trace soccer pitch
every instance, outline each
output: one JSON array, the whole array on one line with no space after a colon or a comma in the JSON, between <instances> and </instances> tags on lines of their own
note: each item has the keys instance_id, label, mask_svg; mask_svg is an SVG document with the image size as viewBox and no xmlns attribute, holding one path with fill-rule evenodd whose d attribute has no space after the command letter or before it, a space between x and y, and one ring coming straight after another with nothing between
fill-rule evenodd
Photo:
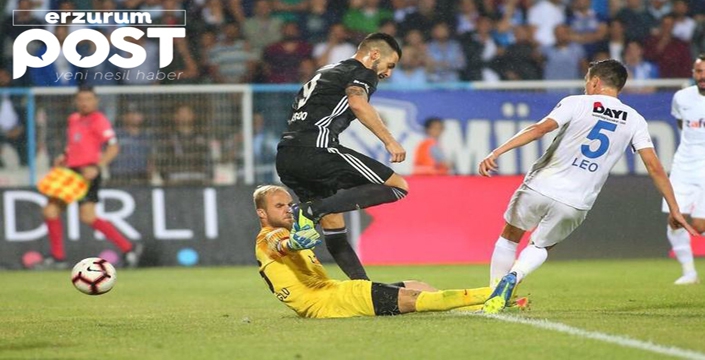
<instances>
[{"instance_id":1,"label":"soccer pitch","mask_svg":"<svg viewBox=\"0 0 705 360\"><path fill-rule=\"evenodd\" d=\"M475 358L513 359L647 359L680 358L705 359L705 289L703 285L677 287L671 284L681 271L676 261L650 260L548 262L520 285L519 294L531 296L531 311L506 312L497 319L463 312L411 314L397 317L324 320L299 319L272 295L254 267L118 269L117 285L110 293L100 296L87 296L74 289L69 280L69 271L42 272L0 271L0 358L5 359L256 359L446 359ZM488 266L418 266L414 267L368 267L372 279L388 282L418 278L440 288L479 287L487 282ZM333 277L343 278L333 264L325 266ZM696 262L701 274L705 273L705 262Z\"/></svg>"}]
</instances>

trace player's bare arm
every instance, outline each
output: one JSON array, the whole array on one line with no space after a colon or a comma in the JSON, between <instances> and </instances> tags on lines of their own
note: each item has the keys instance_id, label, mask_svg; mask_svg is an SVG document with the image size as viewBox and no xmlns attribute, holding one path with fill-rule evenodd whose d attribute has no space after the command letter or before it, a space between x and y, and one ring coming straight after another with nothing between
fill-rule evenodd
<instances>
[{"instance_id":1,"label":"player's bare arm","mask_svg":"<svg viewBox=\"0 0 705 360\"><path fill-rule=\"evenodd\" d=\"M392 162L401 162L405 160L406 152L402 146L395 140L390 132L382 121L377 112L368 102L368 96L364 89L358 86L350 86L346 88L346 94L348 98L348 103L350 108L361 123L364 125L384 143L387 150L390 153Z\"/></svg>"},{"instance_id":2,"label":"player's bare arm","mask_svg":"<svg viewBox=\"0 0 705 360\"><path fill-rule=\"evenodd\" d=\"M118 144L115 138L110 140L109 144L104 151L100 160L98 164L100 167L104 167L108 165L116 158L119 153L120 149Z\"/></svg>"},{"instance_id":3,"label":"player's bare arm","mask_svg":"<svg viewBox=\"0 0 705 360\"><path fill-rule=\"evenodd\" d=\"M97 165L86 166L81 169L81 173L84 178L91 180L97 177L100 172L100 168L107 166L119 153L119 147L116 140L108 145L102 155L101 159Z\"/></svg>"},{"instance_id":4,"label":"player's bare arm","mask_svg":"<svg viewBox=\"0 0 705 360\"><path fill-rule=\"evenodd\" d=\"M537 123L526 127L506 142L491 152L483 159L479 165L479 173L484 176L491 176L490 172L499 169L495 160L504 153L509 151L515 148L520 147L542 137L546 134L558 128L558 123L554 120L550 118L545 118Z\"/></svg>"},{"instance_id":5,"label":"player's bare arm","mask_svg":"<svg viewBox=\"0 0 705 360\"><path fill-rule=\"evenodd\" d=\"M672 228L684 228L690 233L695 236L699 235L688 223L681 213L674 194L673 189L666 173L653 148L646 148L638 151L641 158L649 174L658 190L660 191L667 203L670 211L669 218L669 223Z\"/></svg>"}]
</instances>

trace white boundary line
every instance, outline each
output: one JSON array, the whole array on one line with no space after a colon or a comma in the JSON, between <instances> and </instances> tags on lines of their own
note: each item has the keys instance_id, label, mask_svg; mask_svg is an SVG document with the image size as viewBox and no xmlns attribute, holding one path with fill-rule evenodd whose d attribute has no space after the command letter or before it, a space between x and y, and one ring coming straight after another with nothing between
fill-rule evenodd
<instances>
[{"instance_id":1,"label":"white boundary line","mask_svg":"<svg viewBox=\"0 0 705 360\"><path fill-rule=\"evenodd\" d=\"M515 323L532 326L538 328L559 332L583 338L602 341L624 347L633 348L654 353L687 359L701 360L705 360L705 353L695 351L671 346L666 346L660 345L647 341L638 340L624 336L586 330L556 322L552 322L545 319L535 319L506 315L485 315L477 313L465 312L456 312L457 314L477 316L481 316L511 323Z\"/></svg>"}]
</instances>

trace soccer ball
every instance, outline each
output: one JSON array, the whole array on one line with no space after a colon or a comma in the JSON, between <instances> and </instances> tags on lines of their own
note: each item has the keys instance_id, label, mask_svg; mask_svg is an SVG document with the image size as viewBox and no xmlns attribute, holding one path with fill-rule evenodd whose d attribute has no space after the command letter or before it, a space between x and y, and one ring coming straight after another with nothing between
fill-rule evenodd
<instances>
[{"instance_id":1,"label":"soccer ball","mask_svg":"<svg viewBox=\"0 0 705 360\"><path fill-rule=\"evenodd\" d=\"M112 289L116 280L116 271L112 264L102 258L94 257L81 260L73 268L71 276L71 280L76 289L88 295L98 295L106 293Z\"/></svg>"}]
</instances>

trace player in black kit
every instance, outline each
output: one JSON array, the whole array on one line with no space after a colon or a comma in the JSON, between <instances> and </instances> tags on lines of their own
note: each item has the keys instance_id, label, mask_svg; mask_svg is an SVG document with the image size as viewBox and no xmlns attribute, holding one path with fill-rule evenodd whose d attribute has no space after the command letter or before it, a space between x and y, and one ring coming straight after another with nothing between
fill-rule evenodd
<instances>
[{"instance_id":1,"label":"player in black kit","mask_svg":"<svg viewBox=\"0 0 705 360\"><path fill-rule=\"evenodd\" d=\"M376 89L378 80L389 77L402 55L401 48L393 37L382 33L369 34L359 45L357 51L352 58L320 68L312 79L303 85L294 100L287 130L282 136L277 153L276 168L282 182L294 191L301 201L294 209L295 227L302 228L307 225L313 227L320 222L327 248L341 269L352 279L368 279L364 269L349 243L342 213L399 200L407 195L408 183L390 168L373 159L340 145L338 135L347 128L356 118L383 142L393 162L403 162L406 156L405 150L393 137L369 102L369 98Z\"/></svg>"}]
</instances>

